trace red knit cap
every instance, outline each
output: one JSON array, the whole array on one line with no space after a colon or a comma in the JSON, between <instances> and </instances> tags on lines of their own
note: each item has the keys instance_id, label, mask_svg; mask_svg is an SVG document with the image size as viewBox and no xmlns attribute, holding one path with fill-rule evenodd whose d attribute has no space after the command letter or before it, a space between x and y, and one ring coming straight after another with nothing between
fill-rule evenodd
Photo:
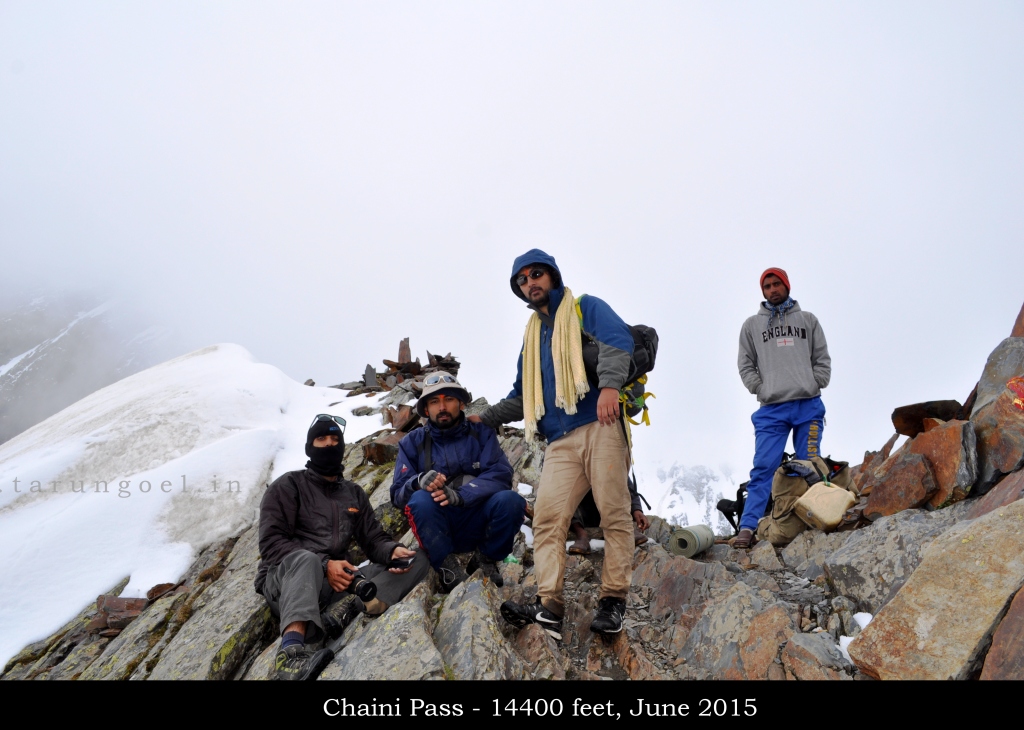
<instances>
[{"instance_id":1,"label":"red knit cap","mask_svg":"<svg viewBox=\"0 0 1024 730\"><path fill-rule=\"evenodd\" d=\"M773 267L765 270L760 277L760 283L763 289L763 284L766 277L770 275L774 275L781 279L787 290L787 292L791 292L791 288L787 273L782 269Z\"/></svg>"}]
</instances>

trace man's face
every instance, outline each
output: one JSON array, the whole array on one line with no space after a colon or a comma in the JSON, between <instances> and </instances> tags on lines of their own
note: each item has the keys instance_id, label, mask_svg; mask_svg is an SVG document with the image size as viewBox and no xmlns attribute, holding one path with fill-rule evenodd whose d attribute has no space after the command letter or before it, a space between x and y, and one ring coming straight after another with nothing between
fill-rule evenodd
<instances>
[{"instance_id":1,"label":"man's face","mask_svg":"<svg viewBox=\"0 0 1024 730\"><path fill-rule=\"evenodd\" d=\"M459 399L449 395L442 394L438 394L429 398L426 405L426 410L429 420L439 427L444 428L450 426L454 423L464 406Z\"/></svg>"},{"instance_id":2,"label":"man's face","mask_svg":"<svg viewBox=\"0 0 1024 730\"><path fill-rule=\"evenodd\" d=\"M312 445L317 448L320 448L332 446L337 446L340 442L339 437L333 434L329 435L321 436L315 438Z\"/></svg>"},{"instance_id":3,"label":"man's face","mask_svg":"<svg viewBox=\"0 0 1024 730\"><path fill-rule=\"evenodd\" d=\"M529 303L540 307L547 306L549 299L549 294L553 287L553 283L550 274L546 268L535 264L521 269L518 276L527 278L520 286L521 291ZM536 278L532 277L539 272L541 275Z\"/></svg>"},{"instance_id":4,"label":"man's face","mask_svg":"<svg viewBox=\"0 0 1024 730\"><path fill-rule=\"evenodd\" d=\"M780 278L773 274L769 274L763 281L762 288L765 299L772 305L778 305L785 301L789 295L788 290Z\"/></svg>"}]
</instances>

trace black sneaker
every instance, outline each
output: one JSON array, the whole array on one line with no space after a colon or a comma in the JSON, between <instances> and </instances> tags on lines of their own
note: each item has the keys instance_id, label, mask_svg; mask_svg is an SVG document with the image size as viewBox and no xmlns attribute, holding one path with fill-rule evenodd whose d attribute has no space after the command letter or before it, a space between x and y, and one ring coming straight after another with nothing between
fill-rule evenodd
<instances>
[{"instance_id":1,"label":"black sneaker","mask_svg":"<svg viewBox=\"0 0 1024 730\"><path fill-rule=\"evenodd\" d=\"M523 627L530 623L537 623L550 635L556 640L561 641L563 619L545 608L538 597L534 604L522 604L511 601L504 602L500 608L501 615L507 622L518 628Z\"/></svg>"},{"instance_id":2,"label":"black sneaker","mask_svg":"<svg viewBox=\"0 0 1024 730\"><path fill-rule=\"evenodd\" d=\"M622 631L622 621L626 608L625 599L610 597L600 599L597 613L590 627L592 632L600 634L615 634Z\"/></svg>"},{"instance_id":3,"label":"black sneaker","mask_svg":"<svg viewBox=\"0 0 1024 730\"><path fill-rule=\"evenodd\" d=\"M479 569L483 572L484 577L489 579L495 585L499 587L503 587L503 579L500 572L500 568L497 562L488 558L478 551L475 551L466 568L466 574L471 575Z\"/></svg>"},{"instance_id":4,"label":"black sneaker","mask_svg":"<svg viewBox=\"0 0 1024 730\"><path fill-rule=\"evenodd\" d=\"M313 667L313 658L314 652L305 645L293 645L278 651L275 660L275 667L278 680L295 681L304 681L310 678Z\"/></svg>"},{"instance_id":5,"label":"black sneaker","mask_svg":"<svg viewBox=\"0 0 1024 730\"><path fill-rule=\"evenodd\" d=\"M345 629L351 622L363 609L363 602L355 594L346 594L340 599L329 605L320 615L321 620L325 632L330 639L335 639L342 634Z\"/></svg>"},{"instance_id":6,"label":"black sneaker","mask_svg":"<svg viewBox=\"0 0 1024 730\"><path fill-rule=\"evenodd\" d=\"M448 555L443 561L438 574L440 591L445 594L449 593L459 584L466 580L468 576L454 553Z\"/></svg>"}]
</instances>

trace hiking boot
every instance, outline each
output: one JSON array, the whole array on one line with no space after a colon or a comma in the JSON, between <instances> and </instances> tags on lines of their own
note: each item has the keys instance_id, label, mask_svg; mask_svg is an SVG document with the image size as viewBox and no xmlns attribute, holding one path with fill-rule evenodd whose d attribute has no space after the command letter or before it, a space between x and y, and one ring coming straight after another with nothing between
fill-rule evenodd
<instances>
[{"instance_id":1,"label":"hiking boot","mask_svg":"<svg viewBox=\"0 0 1024 730\"><path fill-rule=\"evenodd\" d=\"M450 593L456 586L468 578L467 574L461 565L455 553L448 555L442 563L438 572L440 592L446 594Z\"/></svg>"},{"instance_id":2,"label":"hiking boot","mask_svg":"<svg viewBox=\"0 0 1024 730\"><path fill-rule=\"evenodd\" d=\"M375 618L383 614L388 609L389 605L377 598L375 598L367 602L365 602L363 612L370 618Z\"/></svg>"},{"instance_id":3,"label":"hiking boot","mask_svg":"<svg viewBox=\"0 0 1024 730\"><path fill-rule=\"evenodd\" d=\"M561 634L563 619L545 608L538 597L534 604L521 604L510 600L503 603L500 608L501 615L509 623L520 629L530 623L537 623L550 635L556 640L561 641Z\"/></svg>"},{"instance_id":4,"label":"hiking boot","mask_svg":"<svg viewBox=\"0 0 1024 730\"><path fill-rule=\"evenodd\" d=\"M314 667L313 657L314 653L309 647L296 644L280 650L277 654L275 660L275 667L278 680L295 681L303 681L309 679Z\"/></svg>"},{"instance_id":5,"label":"hiking boot","mask_svg":"<svg viewBox=\"0 0 1024 730\"><path fill-rule=\"evenodd\" d=\"M626 608L626 604L624 599L612 597L606 597L599 600L599 605L597 613L590 627L592 632L600 634L616 634L622 630L622 621Z\"/></svg>"},{"instance_id":6,"label":"hiking boot","mask_svg":"<svg viewBox=\"0 0 1024 730\"><path fill-rule=\"evenodd\" d=\"M342 598L329 605L320 615L321 621L325 632L330 639L335 639L342 634L345 629L351 622L363 609L363 602L355 594L345 594Z\"/></svg>"},{"instance_id":7,"label":"hiking boot","mask_svg":"<svg viewBox=\"0 0 1024 730\"><path fill-rule=\"evenodd\" d=\"M471 575L478 569L482 570L483 575L498 587L503 587L504 584L497 561L491 560L478 551L475 551L466 568L466 574Z\"/></svg>"},{"instance_id":8,"label":"hiking boot","mask_svg":"<svg viewBox=\"0 0 1024 730\"><path fill-rule=\"evenodd\" d=\"M755 542L754 534L752 530L745 528L740 530L737 536L732 541L731 546L735 549L749 549Z\"/></svg>"}]
</instances>

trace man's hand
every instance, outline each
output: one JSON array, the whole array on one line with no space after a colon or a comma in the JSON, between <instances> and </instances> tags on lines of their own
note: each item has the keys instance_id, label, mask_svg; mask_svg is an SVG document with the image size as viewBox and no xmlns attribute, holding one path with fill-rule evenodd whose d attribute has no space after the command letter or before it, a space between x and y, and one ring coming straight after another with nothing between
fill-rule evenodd
<instances>
[{"instance_id":1,"label":"man's hand","mask_svg":"<svg viewBox=\"0 0 1024 730\"><path fill-rule=\"evenodd\" d=\"M641 532L645 532L650 526L650 522L644 513L640 510L636 510L632 512L632 517L637 527Z\"/></svg>"},{"instance_id":2,"label":"man's hand","mask_svg":"<svg viewBox=\"0 0 1024 730\"><path fill-rule=\"evenodd\" d=\"M391 555L389 560L394 560L404 558L410 558L416 555L415 551L409 549L402 546L396 546ZM412 568L411 564L408 568L388 568L389 572L397 574L407 573Z\"/></svg>"},{"instance_id":3,"label":"man's hand","mask_svg":"<svg viewBox=\"0 0 1024 730\"><path fill-rule=\"evenodd\" d=\"M597 413L599 422L603 425L613 425L619 418L620 411L619 396L619 391L613 388L602 388L597 403Z\"/></svg>"},{"instance_id":4,"label":"man's hand","mask_svg":"<svg viewBox=\"0 0 1024 730\"><path fill-rule=\"evenodd\" d=\"M350 569L353 573L357 571L357 567L344 560L330 560L327 564L327 572L326 576L329 584L336 592L342 592L346 590L352 581L353 576L345 571Z\"/></svg>"},{"instance_id":5,"label":"man's hand","mask_svg":"<svg viewBox=\"0 0 1024 730\"><path fill-rule=\"evenodd\" d=\"M458 491L452 488L442 486L431 494L434 501L443 507L450 504L457 507L463 505L464 501Z\"/></svg>"},{"instance_id":6,"label":"man's hand","mask_svg":"<svg viewBox=\"0 0 1024 730\"><path fill-rule=\"evenodd\" d=\"M473 415L469 415L465 418L470 421L476 423L482 423L482 420L480 416L476 414L471 414Z\"/></svg>"},{"instance_id":7,"label":"man's hand","mask_svg":"<svg viewBox=\"0 0 1024 730\"><path fill-rule=\"evenodd\" d=\"M446 476L442 474L435 472L436 475L432 481L425 485L422 485L422 488L434 493L442 488L446 482ZM425 476L429 476L429 473Z\"/></svg>"}]
</instances>

